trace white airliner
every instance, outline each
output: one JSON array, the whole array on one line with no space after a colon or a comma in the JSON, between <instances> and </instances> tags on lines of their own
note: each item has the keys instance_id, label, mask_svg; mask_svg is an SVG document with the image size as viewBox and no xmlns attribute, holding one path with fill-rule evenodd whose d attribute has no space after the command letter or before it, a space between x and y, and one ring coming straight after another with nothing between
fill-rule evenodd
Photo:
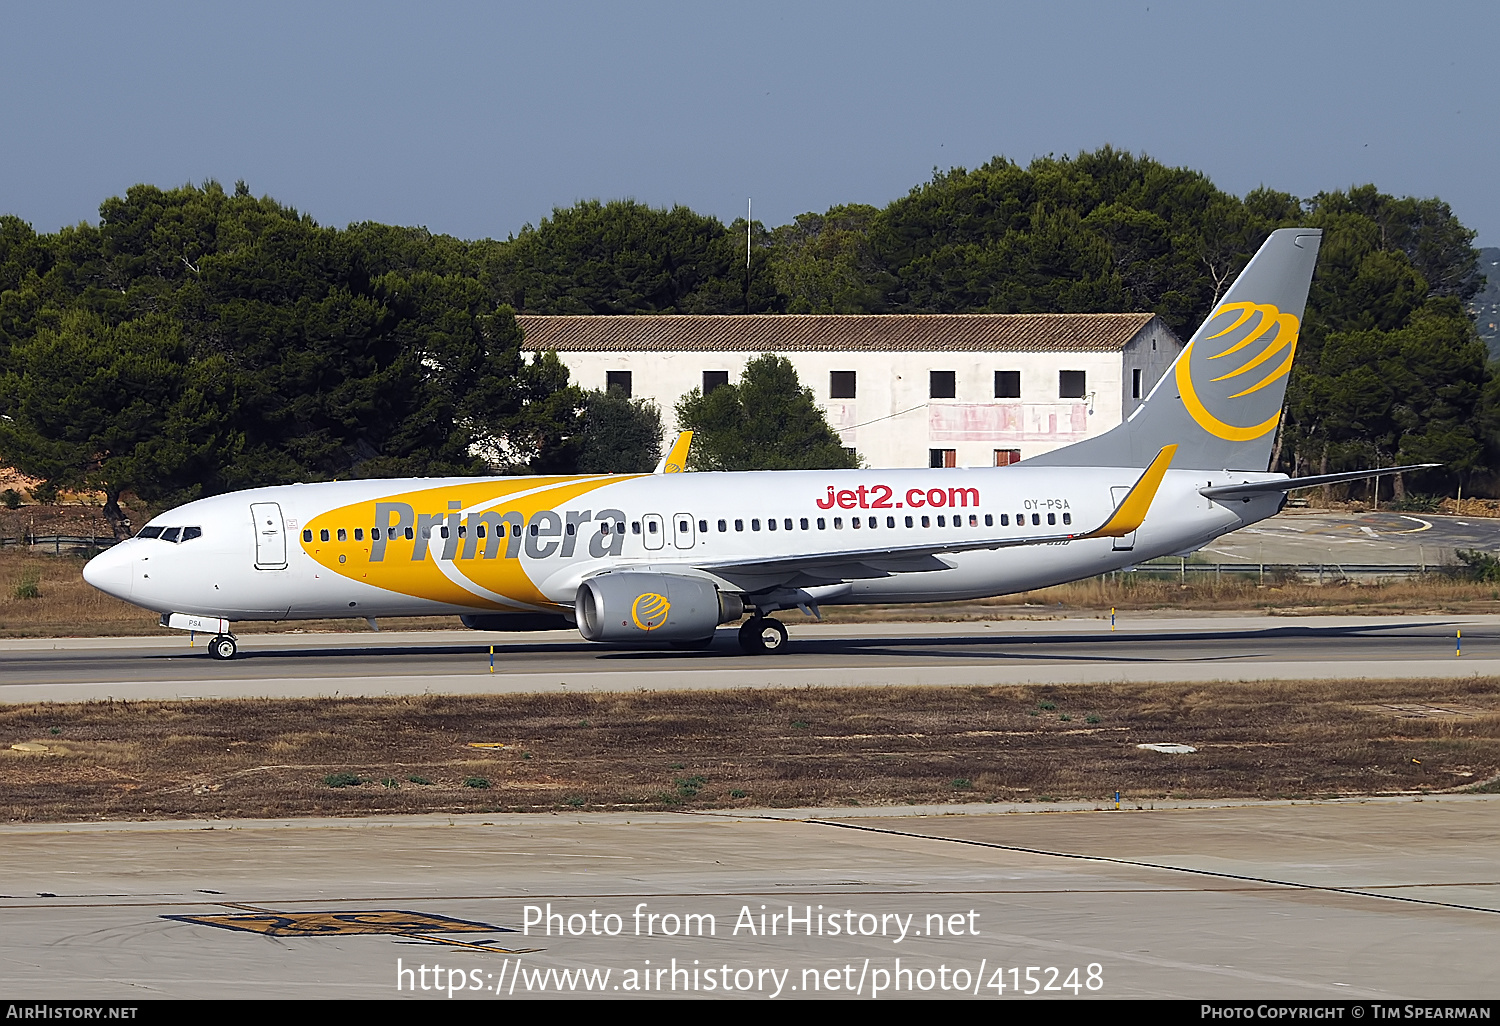
<instances>
[{"instance_id":1,"label":"white airliner","mask_svg":"<svg viewBox=\"0 0 1500 1026\"><path fill-rule=\"evenodd\" d=\"M1266 472L1321 235L1311 228L1275 231L1129 421L1100 436L1004 468L678 474L691 436L683 436L655 475L367 480L265 487L195 501L154 518L138 535L94 558L83 572L90 585L161 614L163 626L211 633L210 655L227 660L237 652L231 621L408 616L457 614L478 630L526 630L575 625L588 641L707 646L719 625L745 619L738 638L746 653L782 651L788 632L771 613L796 608L815 616L824 604L942 601L1001 595L1086 578L1163 555L1185 552L1279 511L1289 489L1396 472L1408 467L1295 479Z\"/></svg>"}]
</instances>

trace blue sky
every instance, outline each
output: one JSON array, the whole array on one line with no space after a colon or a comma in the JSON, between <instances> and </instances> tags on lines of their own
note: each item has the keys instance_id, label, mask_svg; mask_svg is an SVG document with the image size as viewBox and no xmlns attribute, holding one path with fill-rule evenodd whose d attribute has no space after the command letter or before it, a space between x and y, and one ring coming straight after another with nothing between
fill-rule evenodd
<instances>
[{"instance_id":1,"label":"blue sky","mask_svg":"<svg viewBox=\"0 0 1500 1026\"><path fill-rule=\"evenodd\" d=\"M1475 3L927 3L456 3L0 4L0 213L14 213L43 231L96 217L99 202L134 185L238 180L335 226L362 220L417 225L467 238L505 236L579 199L631 197L657 206L680 203L731 221L753 196L756 218L772 226L839 202L887 203L941 168L1114 146L1199 170L1236 195L1263 184L1302 196L1370 181L1394 194L1442 197L1486 245L1500 245L1500 134L1497 130L1499 5Z\"/></svg>"}]
</instances>

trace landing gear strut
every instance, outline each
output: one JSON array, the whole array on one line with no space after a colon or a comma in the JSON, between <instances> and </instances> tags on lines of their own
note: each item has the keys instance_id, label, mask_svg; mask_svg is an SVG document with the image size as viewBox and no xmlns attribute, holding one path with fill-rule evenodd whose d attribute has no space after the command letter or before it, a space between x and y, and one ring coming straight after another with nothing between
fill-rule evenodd
<instances>
[{"instance_id":1,"label":"landing gear strut","mask_svg":"<svg viewBox=\"0 0 1500 1026\"><path fill-rule=\"evenodd\" d=\"M208 651L211 657L220 660L228 660L234 658L237 653L237 641L232 635L217 635L209 642Z\"/></svg>"},{"instance_id":2,"label":"landing gear strut","mask_svg":"<svg viewBox=\"0 0 1500 1026\"><path fill-rule=\"evenodd\" d=\"M788 633L784 625L776 619L756 616L746 621L739 630L739 643L745 654L759 654L783 652L788 639Z\"/></svg>"}]
</instances>

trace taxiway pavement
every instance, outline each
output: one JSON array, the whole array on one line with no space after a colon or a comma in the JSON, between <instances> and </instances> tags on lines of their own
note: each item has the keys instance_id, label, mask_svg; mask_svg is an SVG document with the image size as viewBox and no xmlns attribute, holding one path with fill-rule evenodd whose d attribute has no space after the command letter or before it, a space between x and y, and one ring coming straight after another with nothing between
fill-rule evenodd
<instances>
[{"instance_id":1,"label":"taxiway pavement","mask_svg":"<svg viewBox=\"0 0 1500 1026\"><path fill-rule=\"evenodd\" d=\"M1121 617L1112 632L1108 620L1071 618L930 624L815 624L790 621L792 640L783 655L751 657L739 653L732 629L724 629L710 651L608 648L583 642L572 631L513 636L457 632L245 635L237 659L218 663L183 636L128 639L32 639L0 641L0 702L247 697L367 696L787 686L1073 683L1426 678L1500 675L1500 616L1293 617L1204 615L1191 618Z\"/></svg>"},{"instance_id":2,"label":"taxiway pavement","mask_svg":"<svg viewBox=\"0 0 1500 1026\"><path fill-rule=\"evenodd\" d=\"M816 810L754 814L502 815L389 819L0 826L5 865L0 895L0 990L12 998L414 998L485 997L695 995L769 997L891 997L1015 997L1017 987L1063 1001L1089 997L1368 999L1491 999L1500 989L1500 796L1318 802L1185 804L1166 809L1040 812L1000 806L918 810ZM648 972L652 991L630 991Z\"/></svg>"}]
</instances>

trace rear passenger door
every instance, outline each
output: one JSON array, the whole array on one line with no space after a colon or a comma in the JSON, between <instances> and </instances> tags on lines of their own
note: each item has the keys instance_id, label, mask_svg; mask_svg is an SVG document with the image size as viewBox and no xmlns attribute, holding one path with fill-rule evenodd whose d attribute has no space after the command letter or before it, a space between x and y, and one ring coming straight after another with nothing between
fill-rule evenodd
<instances>
[{"instance_id":1,"label":"rear passenger door","mask_svg":"<svg viewBox=\"0 0 1500 1026\"><path fill-rule=\"evenodd\" d=\"M1128 551L1133 550L1135 538L1135 531L1121 537L1113 538L1113 551ZM1119 505L1130 492L1130 486L1117 486L1111 488L1111 494L1112 508L1117 509Z\"/></svg>"}]
</instances>

